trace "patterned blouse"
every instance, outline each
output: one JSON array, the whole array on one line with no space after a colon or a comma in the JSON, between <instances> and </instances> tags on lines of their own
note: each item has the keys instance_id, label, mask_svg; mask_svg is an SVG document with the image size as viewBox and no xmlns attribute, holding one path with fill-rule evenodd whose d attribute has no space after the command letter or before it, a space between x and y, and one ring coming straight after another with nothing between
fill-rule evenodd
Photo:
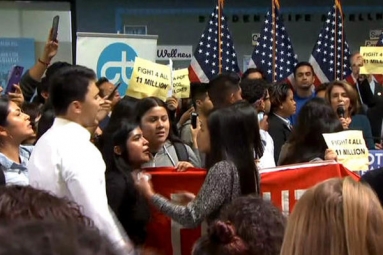
<instances>
[{"instance_id":1,"label":"patterned blouse","mask_svg":"<svg viewBox=\"0 0 383 255\"><path fill-rule=\"evenodd\" d=\"M240 183L237 168L232 162L224 161L220 161L210 168L208 172L205 180L196 198L185 206L181 205L177 205L162 196L158 194L154 195L152 199L153 204L163 213L185 227L192 228L198 227L205 219L209 223L214 220L217 219L222 208L233 200L241 195Z\"/></svg>"}]
</instances>

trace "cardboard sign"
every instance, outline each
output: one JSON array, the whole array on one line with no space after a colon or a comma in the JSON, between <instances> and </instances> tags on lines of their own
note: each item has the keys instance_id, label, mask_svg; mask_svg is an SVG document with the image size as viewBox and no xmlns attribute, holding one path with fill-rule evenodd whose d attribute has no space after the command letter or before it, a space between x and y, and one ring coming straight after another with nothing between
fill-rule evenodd
<instances>
[{"instance_id":1,"label":"cardboard sign","mask_svg":"<svg viewBox=\"0 0 383 255\"><path fill-rule=\"evenodd\" d=\"M363 65L360 69L360 73L363 74L383 74L383 47L361 47L360 49L360 53L363 58Z\"/></svg>"},{"instance_id":2,"label":"cardboard sign","mask_svg":"<svg viewBox=\"0 0 383 255\"><path fill-rule=\"evenodd\" d=\"M362 131L354 130L341 131L343 132L327 134L322 134L328 147L336 152L338 156L337 158L338 162L343 164L347 169L354 171L363 171L368 169L369 163L368 156L369 158L369 152L366 146Z\"/></svg>"},{"instance_id":3,"label":"cardboard sign","mask_svg":"<svg viewBox=\"0 0 383 255\"><path fill-rule=\"evenodd\" d=\"M130 82L130 85L126 93L126 95L139 99L148 97L153 96L157 97L165 101L167 97L168 92L171 87L171 70L168 66L159 64L140 58L136 57L134 65L133 72Z\"/></svg>"},{"instance_id":4,"label":"cardboard sign","mask_svg":"<svg viewBox=\"0 0 383 255\"><path fill-rule=\"evenodd\" d=\"M189 72L187 68L183 69L180 69L175 71L174 70L172 75L173 79L173 95L178 98L189 98L190 96L190 87Z\"/></svg>"}]
</instances>

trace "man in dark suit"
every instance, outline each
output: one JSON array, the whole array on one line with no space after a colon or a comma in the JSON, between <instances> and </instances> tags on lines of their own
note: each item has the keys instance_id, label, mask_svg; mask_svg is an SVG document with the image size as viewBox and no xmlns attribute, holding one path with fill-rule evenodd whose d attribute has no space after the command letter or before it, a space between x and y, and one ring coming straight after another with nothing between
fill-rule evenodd
<instances>
[{"instance_id":1,"label":"man in dark suit","mask_svg":"<svg viewBox=\"0 0 383 255\"><path fill-rule=\"evenodd\" d=\"M373 138L374 136L375 145L376 149L383 149L382 143L383 131L383 98L381 95L380 97L376 97L377 99L377 104L373 107L368 110L367 115L368 118L370 122L372 134Z\"/></svg>"},{"instance_id":2,"label":"man in dark suit","mask_svg":"<svg viewBox=\"0 0 383 255\"><path fill-rule=\"evenodd\" d=\"M379 83L375 80L373 75L369 75L367 79L368 83L369 81L369 86L374 98L376 104L378 101L383 99L383 88L382 84Z\"/></svg>"},{"instance_id":3,"label":"man in dark suit","mask_svg":"<svg viewBox=\"0 0 383 255\"><path fill-rule=\"evenodd\" d=\"M349 84L354 86L358 93L361 105L363 105L364 113L366 112L368 108L374 107L376 103L375 99L374 94L371 90L370 82L372 81L373 76L368 76L360 74L360 67L363 66L363 59L360 53L354 53L350 58L350 62L352 70L352 74L345 79Z\"/></svg>"}]
</instances>

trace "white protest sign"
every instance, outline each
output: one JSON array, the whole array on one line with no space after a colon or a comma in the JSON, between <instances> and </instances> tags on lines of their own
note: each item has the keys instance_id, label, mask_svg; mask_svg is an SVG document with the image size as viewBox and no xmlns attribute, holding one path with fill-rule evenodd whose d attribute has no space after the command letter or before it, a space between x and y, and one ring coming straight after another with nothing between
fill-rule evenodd
<instances>
[{"instance_id":1,"label":"white protest sign","mask_svg":"<svg viewBox=\"0 0 383 255\"><path fill-rule=\"evenodd\" d=\"M337 157L338 162L343 164L346 168L352 171L363 171L368 169L369 163L369 152L366 146L363 136L363 132L358 130L347 130L342 132L327 134L322 134L328 147L336 152L338 156Z\"/></svg>"}]
</instances>

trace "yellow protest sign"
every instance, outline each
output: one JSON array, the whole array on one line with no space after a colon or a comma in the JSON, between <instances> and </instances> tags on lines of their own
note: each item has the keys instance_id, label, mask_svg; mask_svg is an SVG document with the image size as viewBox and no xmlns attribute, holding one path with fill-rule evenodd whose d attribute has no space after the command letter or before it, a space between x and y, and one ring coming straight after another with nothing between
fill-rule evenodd
<instances>
[{"instance_id":1,"label":"yellow protest sign","mask_svg":"<svg viewBox=\"0 0 383 255\"><path fill-rule=\"evenodd\" d=\"M369 152L366 146L362 131L354 130L341 131L343 132L327 134L322 134L328 147L336 152L338 156L337 157L338 162L343 164L346 168L352 171L361 171L368 170L369 160Z\"/></svg>"},{"instance_id":2,"label":"yellow protest sign","mask_svg":"<svg viewBox=\"0 0 383 255\"><path fill-rule=\"evenodd\" d=\"M136 98L141 99L147 97L154 96L159 98L165 101L167 97L168 91L171 86L171 70L168 66L159 64L137 57L136 57L132 75L126 95Z\"/></svg>"},{"instance_id":3,"label":"yellow protest sign","mask_svg":"<svg viewBox=\"0 0 383 255\"><path fill-rule=\"evenodd\" d=\"M383 74L383 47L361 47L360 49L360 53L363 58L363 65L360 69L360 73L363 74Z\"/></svg>"},{"instance_id":4,"label":"yellow protest sign","mask_svg":"<svg viewBox=\"0 0 383 255\"><path fill-rule=\"evenodd\" d=\"M181 69L174 71L173 72L173 95L177 97L178 98L189 98L190 96L190 87L189 72L187 68L183 69Z\"/></svg>"}]
</instances>

